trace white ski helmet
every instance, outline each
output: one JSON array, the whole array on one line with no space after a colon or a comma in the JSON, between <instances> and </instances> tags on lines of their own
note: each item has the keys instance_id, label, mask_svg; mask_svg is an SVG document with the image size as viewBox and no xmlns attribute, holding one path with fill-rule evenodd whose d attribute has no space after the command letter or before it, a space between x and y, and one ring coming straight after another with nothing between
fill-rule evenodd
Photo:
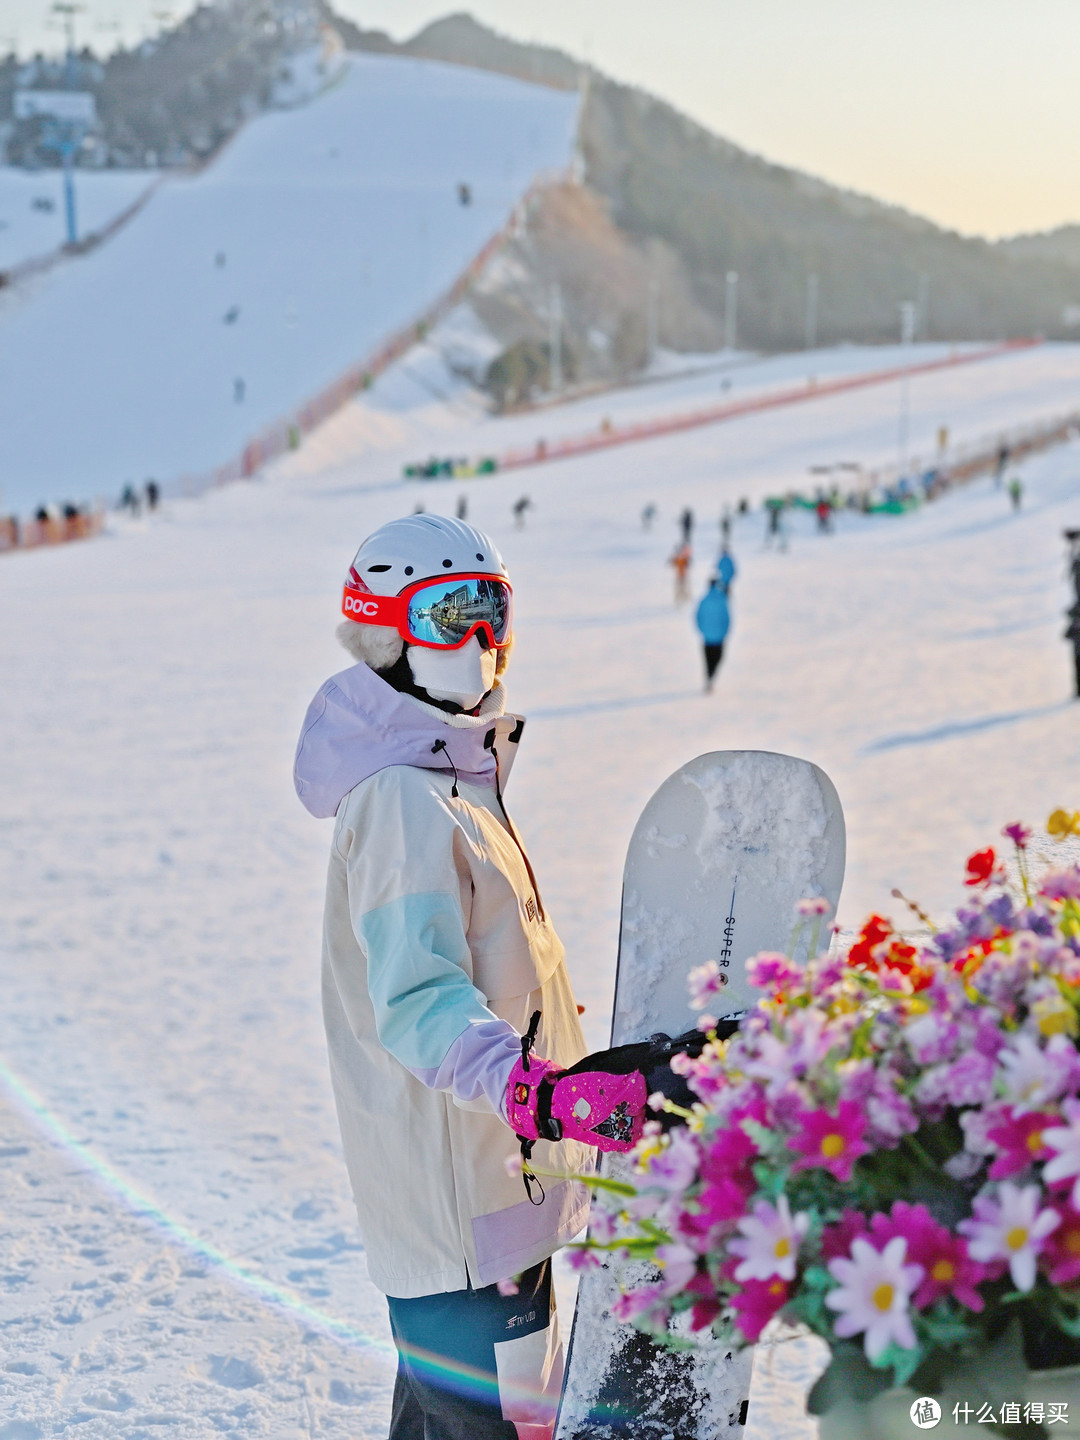
<instances>
[{"instance_id":1,"label":"white ski helmet","mask_svg":"<svg viewBox=\"0 0 1080 1440\"><path fill-rule=\"evenodd\" d=\"M488 574L500 578L506 578L506 568L491 539L464 521L421 512L395 520L380 527L362 543L352 563L350 577L376 595L395 595L416 581L436 576L460 574Z\"/></svg>"},{"instance_id":2,"label":"white ski helmet","mask_svg":"<svg viewBox=\"0 0 1080 1440\"><path fill-rule=\"evenodd\" d=\"M462 575L485 575L505 580L508 574L501 556L488 535L460 520L421 512L389 522L371 534L359 547L346 578L346 591L366 590L376 596L396 596L421 580ZM337 628L338 639L355 659L385 673L402 657L405 641L396 629L346 618ZM501 675L509 661L510 644L500 648L494 662L494 675ZM422 666L431 667L432 655L419 650L415 657Z\"/></svg>"}]
</instances>

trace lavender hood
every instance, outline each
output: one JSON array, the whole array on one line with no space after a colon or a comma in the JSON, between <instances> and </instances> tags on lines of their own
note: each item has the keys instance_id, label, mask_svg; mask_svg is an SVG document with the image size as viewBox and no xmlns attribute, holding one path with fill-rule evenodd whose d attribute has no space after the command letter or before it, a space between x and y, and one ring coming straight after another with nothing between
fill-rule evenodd
<instances>
[{"instance_id":1,"label":"lavender hood","mask_svg":"<svg viewBox=\"0 0 1080 1440\"><path fill-rule=\"evenodd\" d=\"M297 794L307 810L319 819L335 815L343 798L359 783L389 766L405 765L448 772L454 767L461 782L495 787L497 773L504 783L525 722L518 716L501 714L501 687L491 693L483 707L493 713L476 716L448 716L397 691L365 664L357 664L327 679L309 705L300 734L294 765L294 781Z\"/></svg>"}]
</instances>

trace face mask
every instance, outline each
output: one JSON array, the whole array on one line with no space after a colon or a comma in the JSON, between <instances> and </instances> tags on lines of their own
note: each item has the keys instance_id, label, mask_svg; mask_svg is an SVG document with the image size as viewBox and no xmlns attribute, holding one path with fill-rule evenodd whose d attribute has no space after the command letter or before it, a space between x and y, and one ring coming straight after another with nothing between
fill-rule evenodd
<instances>
[{"instance_id":1,"label":"face mask","mask_svg":"<svg viewBox=\"0 0 1080 1440\"><path fill-rule=\"evenodd\" d=\"M478 636L475 642L466 644L457 649L436 649L411 645L407 652L409 666L415 683L433 697L460 705L464 712L474 709L495 684L496 652L489 648L482 648Z\"/></svg>"}]
</instances>

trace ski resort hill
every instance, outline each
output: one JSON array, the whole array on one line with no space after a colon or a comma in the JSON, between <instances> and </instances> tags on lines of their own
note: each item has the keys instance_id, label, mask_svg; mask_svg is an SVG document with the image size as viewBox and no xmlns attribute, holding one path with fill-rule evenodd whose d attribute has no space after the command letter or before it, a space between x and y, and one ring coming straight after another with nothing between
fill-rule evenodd
<instances>
[{"instance_id":1,"label":"ski resort hill","mask_svg":"<svg viewBox=\"0 0 1080 1440\"><path fill-rule=\"evenodd\" d=\"M723 508L812 480L810 466L895 455L901 388L897 381L607 451L472 481L402 481L401 465L429 446L450 454L595 426L614 397L496 421L477 414L473 391L432 394L449 383L434 345L411 355L259 482L168 501L154 517L119 522L98 542L13 554L0 563L0 640L0 893L0 1209L5 1217L0 1427L13 1437L232 1436L240 1440L384 1440L395 1367L384 1302L369 1281L340 1149L319 1011L319 934L329 830L299 807L289 770L305 705L325 677L350 663L334 639L344 572L361 537L419 504L451 514L460 500L503 549L515 584L516 645L507 677L509 705L528 719L508 795L563 942L591 1046L608 1040L623 854L638 813L663 778L693 755L725 747L770 749L815 760L834 779L848 815L849 860L839 919L854 926L873 908L902 921L895 885L940 919L963 898L963 856L997 840L1001 824L1079 805L1080 743L1061 613L1067 603L1061 529L1080 525L1080 445L1067 443L1024 465L1022 508L986 478L905 516L840 515L835 534L816 534L810 514L794 521L786 549L767 548L761 508L733 520L734 621L714 695L703 696L700 648L688 607L673 605L670 557L684 506L696 511L694 594L715 563ZM1080 391L1080 346L1045 346L923 375L910 383L911 445L925 451L942 423L964 440L1074 406ZM815 1352L787 1345L761 1358L746 1440L812 1440L802 1403ZM720 391L721 374L619 392L620 424ZM791 359L730 370L733 388L789 383ZM534 506L517 530L512 507L526 488Z\"/></svg>"},{"instance_id":2,"label":"ski resort hill","mask_svg":"<svg viewBox=\"0 0 1080 1440\"><path fill-rule=\"evenodd\" d=\"M124 484L210 470L241 450L250 437L326 386L439 296L508 219L516 203L538 173L564 171L573 157L577 96L433 61L355 55L338 83L308 104L255 117L202 174L169 177L141 212L108 243L0 296L0 428L5 438L2 507L22 512L44 501L117 495Z\"/></svg>"}]
</instances>

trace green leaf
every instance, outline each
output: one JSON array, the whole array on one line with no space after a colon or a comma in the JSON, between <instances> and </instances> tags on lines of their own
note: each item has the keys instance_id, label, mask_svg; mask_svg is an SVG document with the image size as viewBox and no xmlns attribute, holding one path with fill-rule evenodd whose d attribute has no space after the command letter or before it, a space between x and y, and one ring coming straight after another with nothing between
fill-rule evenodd
<instances>
[{"instance_id":1,"label":"green leaf","mask_svg":"<svg viewBox=\"0 0 1080 1440\"><path fill-rule=\"evenodd\" d=\"M896 1386L903 1386L918 1368L925 1356L925 1350L921 1345L911 1348L901 1347L894 1341L871 1363L874 1368L879 1370L892 1369Z\"/></svg>"}]
</instances>

